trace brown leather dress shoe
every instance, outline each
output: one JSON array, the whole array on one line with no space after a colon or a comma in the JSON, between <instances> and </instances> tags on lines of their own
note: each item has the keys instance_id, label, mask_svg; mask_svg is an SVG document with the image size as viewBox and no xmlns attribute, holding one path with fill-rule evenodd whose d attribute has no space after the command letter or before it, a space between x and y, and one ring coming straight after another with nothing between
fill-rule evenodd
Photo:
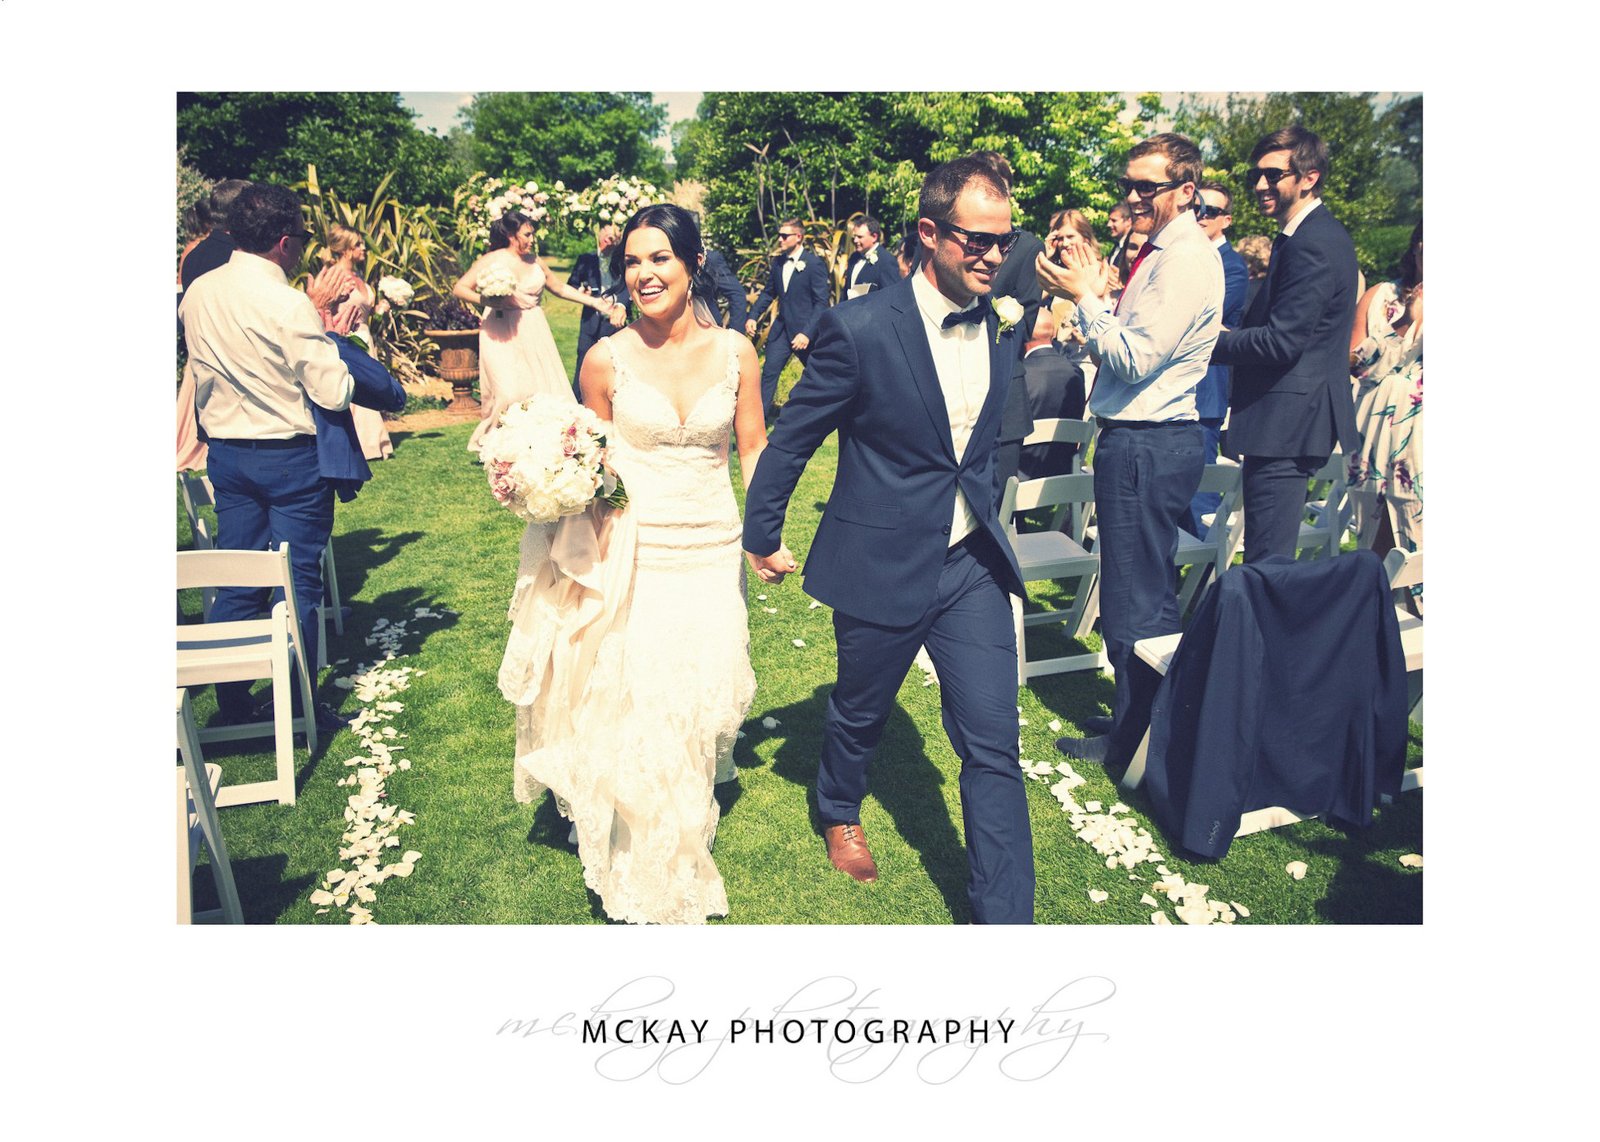
<instances>
[{"instance_id":1,"label":"brown leather dress shoe","mask_svg":"<svg viewBox=\"0 0 1600 1142\"><path fill-rule=\"evenodd\" d=\"M859 882L870 883L877 879L877 868L868 848L864 834L859 824L841 824L827 827L824 834L829 858L834 867L846 873Z\"/></svg>"}]
</instances>

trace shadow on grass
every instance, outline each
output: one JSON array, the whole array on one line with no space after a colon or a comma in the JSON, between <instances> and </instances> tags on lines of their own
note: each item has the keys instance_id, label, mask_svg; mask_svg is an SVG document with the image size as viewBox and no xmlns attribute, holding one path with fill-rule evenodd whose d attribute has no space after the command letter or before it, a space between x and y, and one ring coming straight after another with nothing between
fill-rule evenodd
<instances>
[{"instance_id":1,"label":"shadow on grass","mask_svg":"<svg viewBox=\"0 0 1600 1142\"><path fill-rule=\"evenodd\" d=\"M1316 911L1325 920L1332 923L1391 924L1415 924L1423 921L1423 873L1398 865L1397 852L1408 849L1422 833L1423 796L1421 791L1402 794L1395 802L1380 809L1370 829L1348 830L1309 842L1308 850L1336 863L1337 871Z\"/></svg>"},{"instance_id":2,"label":"shadow on grass","mask_svg":"<svg viewBox=\"0 0 1600 1142\"><path fill-rule=\"evenodd\" d=\"M344 635L337 635L329 628L329 661L371 662L379 656L377 645L367 646L366 639L372 636L378 619L394 616L407 625L406 640L396 653L406 656L418 655L430 638L457 625L460 617L435 596L420 588L407 588L388 592L370 601L356 600L348 604L352 609ZM337 707L350 692L341 688L330 689L331 683L326 683L319 689L319 698ZM425 609L442 617L426 619L426 629L418 629L413 620L416 609Z\"/></svg>"},{"instance_id":3,"label":"shadow on grass","mask_svg":"<svg viewBox=\"0 0 1600 1142\"><path fill-rule=\"evenodd\" d=\"M895 832L914 851L956 923L970 922L970 909L966 894L967 862L961 836L951 818L944 793L945 776L928 755L915 723L898 703L891 712L882 737L868 767L868 796L877 801L892 822ZM823 826L818 814L815 788L829 686L818 687L810 698L770 712L781 723L787 736L774 755L772 773L805 789L809 822L821 847Z\"/></svg>"},{"instance_id":4,"label":"shadow on grass","mask_svg":"<svg viewBox=\"0 0 1600 1142\"><path fill-rule=\"evenodd\" d=\"M333 537L338 583L342 598L347 605L362 589L371 571L397 557L406 546L425 537L426 533L419 531L409 531L386 535L377 528L365 528L338 534Z\"/></svg>"},{"instance_id":5,"label":"shadow on grass","mask_svg":"<svg viewBox=\"0 0 1600 1142\"><path fill-rule=\"evenodd\" d=\"M402 451L405 444L413 439L420 441L442 438L443 433L437 430L416 430L414 431L391 431L390 439L395 449L395 456L398 457Z\"/></svg>"},{"instance_id":6,"label":"shadow on grass","mask_svg":"<svg viewBox=\"0 0 1600 1142\"><path fill-rule=\"evenodd\" d=\"M286 880L287 858L280 854L230 860L245 924L272 924L277 922L313 889L315 877L309 875ZM194 869L194 907L196 912L220 907L209 864L203 860Z\"/></svg>"}]
</instances>

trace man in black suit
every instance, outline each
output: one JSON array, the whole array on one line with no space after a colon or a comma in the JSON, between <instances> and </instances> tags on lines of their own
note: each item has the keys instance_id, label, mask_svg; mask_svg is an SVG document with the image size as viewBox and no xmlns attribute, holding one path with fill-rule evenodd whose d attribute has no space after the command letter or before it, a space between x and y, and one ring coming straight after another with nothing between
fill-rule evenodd
<instances>
[{"instance_id":1,"label":"man in black suit","mask_svg":"<svg viewBox=\"0 0 1600 1142\"><path fill-rule=\"evenodd\" d=\"M618 303L608 314L585 306L580 316L573 383L575 393L578 387L578 377L585 355L595 343L625 325L628 317L628 293L621 277L612 275L611 258L619 239L619 228L608 222L597 229L597 253L584 252L578 256L566 284L589 294L611 298Z\"/></svg>"},{"instance_id":2,"label":"man in black suit","mask_svg":"<svg viewBox=\"0 0 1600 1142\"><path fill-rule=\"evenodd\" d=\"M804 363L818 318L829 306L830 274L824 259L803 248L803 228L798 218L786 218L779 224L777 249L765 285L750 310L744 326L747 336L755 337L757 322L773 302L777 301L777 311L769 329L761 381L764 412L769 421L773 420L779 376L791 355L798 355Z\"/></svg>"},{"instance_id":3,"label":"man in black suit","mask_svg":"<svg viewBox=\"0 0 1600 1142\"><path fill-rule=\"evenodd\" d=\"M185 292L196 278L227 263L235 249L235 244L227 232L226 220L234 202L242 191L251 185L247 180L228 179L218 182L212 189L208 203L212 228L207 236L190 251L181 268L181 284Z\"/></svg>"},{"instance_id":4,"label":"man in black suit","mask_svg":"<svg viewBox=\"0 0 1600 1142\"><path fill-rule=\"evenodd\" d=\"M1232 221L1230 192L1218 182L1202 182L1198 188L1194 212L1203 232L1217 250L1222 262L1224 277L1224 297L1222 321L1224 328L1237 328L1244 314L1248 282L1248 271L1244 260L1226 239L1225 232ZM1223 365L1211 365L1195 392L1200 426L1205 435L1205 457L1208 464L1216 462L1222 427L1227 412L1230 368ZM1220 493L1199 492L1191 502L1188 529L1193 536L1205 536L1202 515L1216 511L1220 503Z\"/></svg>"},{"instance_id":5,"label":"man in black suit","mask_svg":"<svg viewBox=\"0 0 1600 1142\"><path fill-rule=\"evenodd\" d=\"M1056 418L1082 419L1086 406L1086 386L1082 368L1057 350L1054 338L1057 326L1050 309L1040 308L1032 335L1024 346L1024 389L1033 421ZM1018 474L1024 480L1067 473L1077 445L1059 443L1031 446L1022 450Z\"/></svg>"},{"instance_id":6,"label":"man in black suit","mask_svg":"<svg viewBox=\"0 0 1600 1142\"><path fill-rule=\"evenodd\" d=\"M1108 231L1113 242L1113 248L1106 260L1118 265L1119 273L1126 270L1120 263L1128 244L1128 238L1132 231L1132 215L1126 203L1118 201L1108 211L1107 225Z\"/></svg>"},{"instance_id":7,"label":"man in black suit","mask_svg":"<svg viewBox=\"0 0 1600 1142\"><path fill-rule=\"evenodd\" d=\"M1336 443L1348 453L1357 443L1349 370L1349 338L1357 296L1358 265L1348 232L1319 201L1328 165L1327 145L1314 133L1296 124L1264 136L1253 149L1247 181L1263 212L1280 223L1265 284L1244 316L1243 327L1221 333L1212 361L1233 366L1229 447L1242 454L1246 562L1253 562L1274 553L1294 557L1309 477L1325 463Z\"/></svg>"},{"instance_id":8,"label":"man in black suit","mask_svg":"<svg viewBox=\"0 0 1600 1142\"><path fill-rule=\"evenodd\" d=\"M902 279L896 259L888 255L882 244L882 227L879 221L869 216L863 216L855 225L852 232L854 250L847 263L845 275L846 297L860 297L874 288L883 288Z\"/></svg>"},{"instance_id":9,"label":"man in black suit","mask_svg":"<svg viewBox=\"0 0 1600 1142\"><path fill-rule=\"evenodd\" d=\"M1008 189L983 160L970 155L935 168L922 183L917 224L924 264L907 279L821 313L807 367L757 467L748 490L743 545L760 581L773 584L795 568L781 537L786 507L808 459L832 432L838 434L837 476L805 565L805 591L833 609L839 677L827 700L816 795L830 863L860 882L879 875L860 825L869 765L919 647L926 646L941 679L945 729L962 764L959 785L969 870L967 890L974 923L1032 923L1035 879L1027 796L1018 760L1015 647L1010 596L1022 594L1021 572L999 524L993 474L996 433L1021 331L1002 326L988 299L1002 257L1015 243Z\"/></svg>"}]
</instances>

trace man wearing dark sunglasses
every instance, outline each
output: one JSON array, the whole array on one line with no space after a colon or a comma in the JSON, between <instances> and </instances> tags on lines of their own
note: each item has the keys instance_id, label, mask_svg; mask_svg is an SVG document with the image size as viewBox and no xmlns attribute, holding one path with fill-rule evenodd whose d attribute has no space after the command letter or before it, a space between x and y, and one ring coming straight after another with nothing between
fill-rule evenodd
<instances>
[{"instance_id":1,"label":"man wearing dark sunglasses","mask_svg":"<svg viewBox=\"0 0 1600 1142\"><path fill-rule=\"evenodd\" d=\"M907 279L823 312L807 365L757 466L746 496L744 546L753 567L770 583L793 568L781 543L785 509L808 459L833 431L839 436L835 483L805 565L805 591L833 609L839 678L827 701L816 793L829 862L862 883L878 876L861 824L869 765L916 652L925 644L941 679L945 727L961 763L960 794L969 869L967 900L976 923L1032 923L1035 880L1027 798L1019 763L1015 708L1017 666L1010 596L1023 593L1015 557L999 525L994 466L1001 407L1020 347L1020 330L1003 325L988 298L1003 256L1016 242L1008 187L984 159L970 155L936 167L922 183L916 234L923 262Z\"/></svg>"},{"instance_id":2,"label":"man wearing dark sunglasses","mask_svg":"<svg viewBox=\"0 0 1600 1142\"><path fill-rule=\"evenodd\" d=\"M1112 767L1127 765L1146 729L1159 677L1132 652L1136 641L1181 630L1174 563L1180 526L1186 519L1206 462L1194 391L1206 372L1220 325L1224 283L1220 261L1192 211L1204 165L1198 148L1182 135L1161 133L1130 150L1120 188L1132 214L1134 231L1148 236L1115 308L1102 299L1110 270L1081 246L1066 247L1060 267L1041 257L1036 267L1043 286L1077 305L1074 318L1100 363L1089 406L1100 427L1093 464L1101 575L1101 616L1105 649L1116 677L1111 727L1104 736L1061 738L1057 746L1071 757Z\"/></svg>"},{"instance_id":3,"label":"man wearing dark sunglasses","mask_svg":"<svg viewBox=\"0 0 1600 1142\"><path fill-rule=\"evenodd\" d=\"M1229 448L1243 454L1244 559L1252 562L1273 554L1295 556L1309 477L1326 462L1336 443L1348 453L1357 443L1348 361L1349 335L1357 299L1358 265L1349 233L1319 201L1328 166L1328 147L1316 134L1296 125L1268 134L1255 145L1246 182L1264 213L1276 219L1281 229L1273 249L1266 280L1245 314L1241 328L1226 330L1218 340L1214 361L1232 366Z\"/></svg>"},{"instance_id":4,"label":"man wearing dark sunglasses","mask_svg":"<svg viewBox=\"0 0 1600 1142\"><path fill-rule=\"evenodd\" d=\"M772 302L777 301L776 312L768 332L761 382L765 418L770 422L776 417L775 400L780 374L792 355L798 355L803 364L820 314L828 308L829 272L823 259L805 251L802 226L799 218L788 218L780 222L777 233L777 246L763 290L749 310L744 326L746 335L754 337L758 321Z\"/></svg>"}]
</instances>

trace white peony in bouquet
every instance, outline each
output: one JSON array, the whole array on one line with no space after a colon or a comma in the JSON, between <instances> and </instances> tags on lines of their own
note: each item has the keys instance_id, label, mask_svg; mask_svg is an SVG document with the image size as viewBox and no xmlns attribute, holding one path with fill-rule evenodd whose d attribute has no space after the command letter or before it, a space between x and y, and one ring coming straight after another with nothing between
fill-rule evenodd
<instances>
[{"instance_id":1,"label":"white peony in bouquet","mask_svg":"<svg viewBox=\"0 0 1600 1142\"><path fill-rule=\"evenodd\" d=\"M492 305L508 297L514 292L516 284L515 278L509 268L503 265L493 265L481 272L477 280L477 289L485 304Z\"/></svg>"},{"instance_id":2,"label":"white peony in bouquet","mask_svg":"<svg viewBox=\"0 0 1600 1142\"><path fill-rule=\"evenodd\" d=\"M490 489L496 500L530 523L549 523L584 510L597 498L617 508L625 507L628 498L619 478L606 466L606 425L592 410L559 397L541 394L505 409L494 428L484 437L480 453L486 468Z\"/></svg>"},{"instance_id":3,"label":"white peony in bouquet","mask_svg":"<svg viewBox=\"0 0 1600 1142\"><path fill-rule=\"evenodd\" d=\"M386 275L379 278L378 293L395 307L402 308L409 306L414 297L414 288L402 279Z\"/></svg>"}]
</instances>

